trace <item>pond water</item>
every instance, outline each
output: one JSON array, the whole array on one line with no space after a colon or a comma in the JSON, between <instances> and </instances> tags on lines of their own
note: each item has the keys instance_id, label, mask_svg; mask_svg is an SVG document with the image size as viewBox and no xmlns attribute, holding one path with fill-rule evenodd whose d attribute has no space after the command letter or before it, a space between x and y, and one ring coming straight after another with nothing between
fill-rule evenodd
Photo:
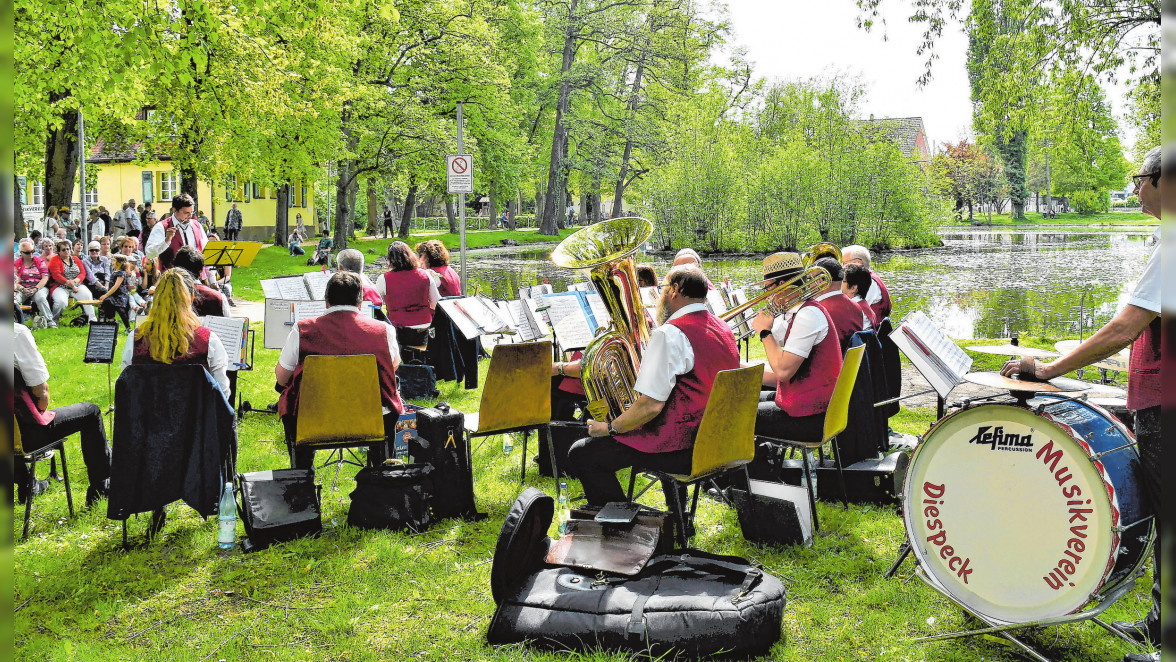
<instances>
[{"instance_id":1,"label":"pond water","mask_svg":"<svg viewBox=\"0 0 1176 662\"><path fill-rule=\"evenodd\" d=\"M893 317L896 321L912 310L921 310L952 337L960 339L1039 335L1054 337L1079 334L1081 324L1087 336L1111 318L1142 272L1150 249L1151 227L1093 231L1051 228L1006 230L965 228L941 230L944 248L878 254L873 265L889 288L894 304ZM518 298L518 287L548 281L556 291L564 291L568 284L585 280L581 273L556 267L548 258L551 248L537 249L495 249L470 252L470 286L497 299ZM739 286L761 279L761 259L709 257L704 260L707 274L716 283L726 279ZM672 256L641 255L639 261L652 264L661 276L670 265Z\"/></svg>"}]
</instances>

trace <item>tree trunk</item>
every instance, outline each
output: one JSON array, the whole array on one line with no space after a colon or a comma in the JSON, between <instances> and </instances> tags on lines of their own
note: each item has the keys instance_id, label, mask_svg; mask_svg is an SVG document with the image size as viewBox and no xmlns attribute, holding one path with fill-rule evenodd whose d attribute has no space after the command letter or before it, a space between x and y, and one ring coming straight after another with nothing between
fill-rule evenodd
<instances>
[{"instance_id":1,"label":"tree trunk","mask_svg":"<svg viewBox=\"0 0 1176 662\"><path fill-rule=\"evenodd\" d=\"M368 177L366 188L367 206L367 223L369 234L375 234L377 226L378 206L375 191L374 178Z\"/></svg>"},{"instance_id":2,"label":"tree trunk","mask_svg":"<svg viewBox=\"0 0 1176 662\"><path fill-rule=\"evenodd\" d=\"M447 194L444 196L445 206L445 210L448 222L449 232L451 234L458 234L459 230L457 220L457 216L454 204L454 198L452 194Z\"/></svg>"},{"instance_id":3,"label":"tree trunk","mask_svg":"<svg viewBox=\"0 0 1176 662\"><path fill-rule=\"evenodd\" d=\"M516 191L516 197L507 202L507 228L512 231L517 228L516 216L517 216L519 206L517 189Z\"/></svg>"},{"instance_id":4,"label":"tree trunk","mask_svg":"<svg viewBox=\"0 0 1176 662\"><path fill-rule=\"evenodd\" d=\"M490 222L490 227L497 227L498 211L497 188L497 182L491 182L489 193L489 204L490 210L489 214Z\"/></svg>"},{"instance_id":5,"label":"tree trunk","mask_svg":"<svg viewBox=\"0 0 1176 662\"><path fill-rule=\"evenodd\" d=\"M545 207L545 200L546 198L545 189L542 183L536 183L536 187L535 200L536 200L535 213L536 227L539 227L541 223Z\"/></svg>"},{"instance_id":6,"label":"tree trunk","mask_svg":"<svg viewBox=\"0 0 1176 662\"><path fill-rule=\"evenodd\" d=\"M197 174L194 167L190 166L180 168L180 193L186 193L193 198L194 204L194 211L200 209L198 197L198 181Z\"/></svg>"},{"instance_id":7,"label":"tree trunk","mask_svg":"<svg viewBox=\"0 0 1176 662\"><path fill-rule=\"evenodd\" d=\"M592 203L592 223L597 223L601 222L603 213L602 208L602 197L600 193L601 187L601 177L597 176L594 181L591 197Z\"/></svg>"},{"instance_id":8,"label":"tree trunk","mask_svg":"<svg viewBox=\"0 0 1176 662\"><path fill-rule=\"evenodd\" d=\"M543 235L556 236L558 231L557 215L563 212L556 209L557 201L563 197L559 194L564 188L565 181L561 155L566 155L564 151L567 138L563 118L569 106L570 88L570 71L574 62L577 31L575 19L579 0L571 0L568 11L568 18L562 55L561 78L556 109L552 146L549 167L547 195L538 232Z\"/></svg>"},{"instance_id":9,"label":"tree trunk","mask_svg":"<svg viewBox=\"0 0 1176 662\"><path fill-rule=\"evenodd\" d=\"M356 239L355 232L355 213L357 209L356 202L359 185L357 178L351 180L347 193L349 216L350 239Z\"/></svg>"},{"instance_id":10,"label":"tree trunk","mask_svg":"<svg viewBox=\"0 0 1176 662\"><path fill-rule=\"evenodd\" d=\"M613 217L619 216L623 208L623 194L627 185L626 180L633 147L633 141L631 137L632 127L639 102L641 86L643 77L644 60L643 58L636 69L633 87L630 95L629 121L626 127L626 142L622 156L621 165L616 185L611 213Z\"/></svg>"},{"instance_id":11,"label":"tree trunk","mask_svg":"<svg viewBox=\"0 0 1176 662\"><path fill-rule=\"evenodd\" d=\"M339 160L338 165L338 172L335 184L336 191L335 202L335 227L334 246L336 250L342 250L348 248L348 239L351 233L350 208L348 204L348 186L352 162L348 160Z\"/></svg>"},{"instance_id":12,"label":"tree trunk","mask_svg":"<svg viewBox=\"0 0 1176 662\"><path fill-rule=\"evenodd\" d=\"M289 183L284 183L278 187L277 191L275 221L275 246L287 246L287 241L289 234L289 198L291 194L291 187Z\"/></svg>"},{"instance_id":13,"label":"tree trunk","mask_svg":"<svg viewBox=\"0 0 1176 662\"><path fill-rule=\"evenodd\" d=\"M14 167L14 186L12 190L13 194L14 212L14 227L15 235L14 237L17 242L26 236L25 225L23 219L23 207L21 203L21 195L19 178L15 173Z\"/></svg>"},{"instance_id":14,"label":"tree trunk","mask_svg":"<svg viewBox=\"0 0 1176 662\"><path fill-rule=\"evenodd\" d=\"M62 125L57 129L48 128L46 142L44 190L44 206L46 210L51 206L71 206L78 162L77 127L78 116L76 111L66 111L63 116ZM52 93L49 98L50 103L55 103L68 96L69 92L60 94Z\"/></svg>"},{"instance_id":15,"label":"tree trunk","mask_svg":"<svg viewBox=\"0 0 1176 662\"><path fill-rule=\"evenodd\" d=\"M403 239L407 239L409 235L410 224L414 214L416 202L417 185L413 182L407 194L398 234L398 238Z\"/></svg>"}]
</instances>

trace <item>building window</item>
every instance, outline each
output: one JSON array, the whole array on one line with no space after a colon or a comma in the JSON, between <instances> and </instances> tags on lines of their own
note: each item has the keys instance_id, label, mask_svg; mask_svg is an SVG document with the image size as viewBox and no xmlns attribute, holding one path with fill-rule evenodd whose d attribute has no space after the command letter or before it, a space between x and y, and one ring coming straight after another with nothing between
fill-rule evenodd
<instances>
[{"instance_id":1,"label":"building window","mask_svg":"<svg viewBox=\"0 0 1176 662\"><path fill-rule=\"evenodd\" d=\"M96 207L98 204L98 196L97 187L90 189L86 192L84 207L89 208Z\"/></svg>"},{"instance_id":2,"label":"building window","mask_svg":"<svg viewBox=\"0 0 1176 662\"><path fill-rule=\"evenodd\" d=\"M234 192L236 188L236 176L227 176L225 183L225 197L226 201L234 201Z\"/></svg>"},{"instance_id":3,"label":"building window","mask_svg":"<svg viewBox=\"0 0 1176 662\"><path fill-rule=\"evenodd\" d=\"M36 205L44 205L44 184L39 182L33 182L31 188L31 204Z\"/></svg>"},{"instance_id":4,"label":"building window","mask_svg":"<svg viewBox=\"0 0 1176 662\"><path fill-rule=\"evenodd\" d=\"M178 190L176 178L176 174L173 170L172 172L160 172L159 177L159 189L160 193L159 198L160 201L166 201L170 202L172 198L176 195Z\"/></svg>"},{"instance_id":5,"label":"building window","mask_svg":"<svg viewBox=\"0 0 1176 662\"><path fill-rule=\"evenodd\" d=\"M255 199L259 199L263 197L261 193L261 188L255 181L252 185L252 197Z\"/></svg>"},{"instance_id":6,"label":"building window","mask_svg":"<svg viewBox=\"0 0 1176 662\"><path fill-rule=\"evenodd\" d=\"M302 184L301 189L301 197L302 203L301 207L308 208L307 197L307 186Z\"/></svg>"}]
</instances>

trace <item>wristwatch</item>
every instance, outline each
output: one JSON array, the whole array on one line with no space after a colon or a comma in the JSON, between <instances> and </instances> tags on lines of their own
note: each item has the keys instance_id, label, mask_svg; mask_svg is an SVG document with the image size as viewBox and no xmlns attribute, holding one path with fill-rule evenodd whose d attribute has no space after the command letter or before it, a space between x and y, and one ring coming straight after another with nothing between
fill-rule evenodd
<instances>
[{"instance_id":1,"label":"wristwatch","mask_svg":"<svg viewBox=\"0 0 1176 662\"><path fill-rule=\"evenodd\" d=\"M771 330L761 330L759 336L761 341L765 340L772 333Z\"/></svg>"},{"instance_id":2,"label":"wristwatch","mask_svg":"<svg viewBox=\"0 0 1176 662\"><path fill-rule=\"evenodd\" d=\"M613 425L613 421L608 421L607 430L610 436L615 436L621 434L615 429Z\"/></svg>"},{"instance_id":3,"label":"wristwatch","mask_svg":"<svg viewBox=\"0 0 1176 662\"><path fill-rule=\"evenodd\" d=\"M556 364L557 368L557 371L560 376L565 376L565 363L561 362Z\"/></svg>"}]
</instances>

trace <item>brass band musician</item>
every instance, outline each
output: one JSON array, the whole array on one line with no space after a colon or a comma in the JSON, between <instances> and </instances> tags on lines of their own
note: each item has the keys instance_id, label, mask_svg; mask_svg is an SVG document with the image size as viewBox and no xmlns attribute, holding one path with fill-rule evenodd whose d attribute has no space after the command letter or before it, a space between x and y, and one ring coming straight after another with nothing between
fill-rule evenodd
<instances>
[{"instance_id":1,"label":"brass band musician","mask_svg":"<svg viewBox=\"0 0 1176 662\"><path fill-rule=\"evenodd\" d=\"M679 250L675 255L673 266L694 265L701 271L702 267L701 257L694 249L687 247ZM708 290L716 289L709 278L704 275Z\"/></svg>"},{"instance_id":2,"label":"brass band musician","mask_svg":"<svg viewBox=\"0 0 1176 662\"><path fill-rule=\"evenodd\" d=\"M842 249L842 261L843 265L857 264L869 271L872 283L869 289L864 293L863 298L873 310L879 322L889 317L892 309L892 302L887 288L880 277L871 270L871 255L868 249L860 245L850 245Z\"/></svg>"}]
</instances>

